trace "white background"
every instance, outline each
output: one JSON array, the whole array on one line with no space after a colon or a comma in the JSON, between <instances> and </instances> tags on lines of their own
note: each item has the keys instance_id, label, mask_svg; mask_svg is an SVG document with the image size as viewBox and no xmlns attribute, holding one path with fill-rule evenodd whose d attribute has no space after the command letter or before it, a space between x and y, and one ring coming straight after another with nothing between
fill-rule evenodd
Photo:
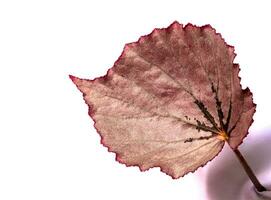
<instances>
[{"instance_id":1,"label":"white background","mask_svg":"<svg viewBox=\"0 0 271 200\"><path fill-rule=\"evenodd\" d=\"M235 46L237 56L236 60L241 66L242 85L250 87L254 94L254 100L258 104L250 137L257 131L270 127L271 94L270 61L271 30L270 26L271 12L267 1L168 1L94 1L68 0L26 1L0 0L0 200L26 200L49 200L121 199L167 199L171 200L190 199L195 200L206 199L204 187L204 175L210 165L215 165L216 160L196 172L178 180L173 180L155 168L143 173L134 167L127 168L114 160L114 154L108 152L100 143L100 139L93 127L93 123L87 114L87 107L84 103L80 94L68 77L69 73L84 78L93 78L104 75L121 53L125 43L136 41L142 35L148 34L156 27L166 27L175 20L185 24L189 22L198 25L210 24L220 32L228 43Z\"/></svg>"}]
</instances>

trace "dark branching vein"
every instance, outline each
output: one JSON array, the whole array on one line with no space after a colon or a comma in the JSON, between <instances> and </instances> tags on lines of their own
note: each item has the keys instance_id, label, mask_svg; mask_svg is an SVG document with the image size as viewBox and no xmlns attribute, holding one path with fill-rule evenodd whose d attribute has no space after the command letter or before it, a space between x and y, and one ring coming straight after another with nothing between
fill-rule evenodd
<instances>
[{"instance_id":1,"label":"dark branching vein","mask_svg":"<svg viewBox=\"0 0 271 200\"><path fill-rule=\"evenodd\" d=\"M213 116L211 115L206 107L203 103L204 102L198 101L200 100L195 100L194 102L198 107L204 115L204 117L213 125L213 129L214 127L218 132L219 130L219 129L215 121Z\"/></svg>"},{"instance_id":2,"label":"dark branching vein","mask_svg":"<svg viewBox=\"0 0 271 200\"><path fill-rule=\"evenodd\" d=\"M236 122L228 132L229 136L236 127L238 122L239 122L240 118L236 121Z\"/></svg>"},{"instance_id":3,"label":"dark branching vein","mask_svg":"<svg viewBox=\"0 0 271 200\"><path fill-rule=\"evenodd\" d=\"M207 140L216 136L213 134L208 136L203 136L196 138L189 138L184 141L184 143L191 142L198 140Z\"/></svg>"},{"instance_id":4,"label":"dark branching vein","mask_svg":"<svg viewBox=\"0 0 271 200\"><path fill-rule=\"evenodd\" d=\"M220 124L220 128L224 130L226 130L225 127L223 120L224 119L224 115L222 109L222 103L219 99L218 94L218 89L214 89L216 88L214 86L212 82L212 91L215 95L214 97L215 99L217 111L218 116Z\"/></svg>"},{"instance_id":5,"label":"dark branching vein","mask_svg":"<svg viewBox=\"0 0 271 200\"><path fill-rule=\"evenodd\" d=\"M197 120L196 119L197 125L196 129L199 131L201 130L205 131L209 132L207 131L217 134L218 132L219 131L213 128L215 127L212 127L206 126L204 122L199 122L201 121Z\"/></svg>"},{"instance_id":6,"label":"dark branching vein","mask_svg":"<svg viewBox=\"0 0 271 200\"><path fill-rule=\"evenodd\" d=\"M225 131L229 132L227 131L229 131L228 128L229 130L229 125L231 117L232 109L232 101L230 100L229 108L227 117L225 125Z\"/></svg>"}]
</instances>

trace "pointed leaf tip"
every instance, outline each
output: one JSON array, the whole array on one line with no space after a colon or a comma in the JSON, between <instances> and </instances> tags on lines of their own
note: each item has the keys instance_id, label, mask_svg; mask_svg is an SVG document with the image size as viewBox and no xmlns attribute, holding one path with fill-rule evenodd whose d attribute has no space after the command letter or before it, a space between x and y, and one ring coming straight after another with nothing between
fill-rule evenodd
<instances>
[{"instance_id":1,"label":"pointed leaf tip","mask_svg":"<svg viewBox=\"0 0 271 200\"><path fill-rule=\"evenodd\" d=\"M69 75L69 78L74 82L76 78L75 76L71 75Z\"/></svg>"},{"instance_id":2,"label":"pointed leaf tip","mask_svg":"<svg viewBox=\"0 0 271 200\"><path fill-rule=\"evenodd\" d=\"M71 75L69 75L69 77L72 81L78 88L79 85L77 84L81 84L82 81L83 80L75 76Z\"/></svg>"}]
</instances>

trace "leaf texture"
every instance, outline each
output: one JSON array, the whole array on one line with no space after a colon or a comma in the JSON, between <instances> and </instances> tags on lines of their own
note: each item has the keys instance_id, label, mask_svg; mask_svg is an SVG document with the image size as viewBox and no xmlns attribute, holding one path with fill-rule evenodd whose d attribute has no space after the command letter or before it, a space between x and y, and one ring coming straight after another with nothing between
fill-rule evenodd
<instances>
[{"instance_id":1,"label":"leaf texture","mask_svg":"<svg viewBox=\"0 0 271 200\"><path fill-rule=\"evenodd\" d=\"M225 141L234 149L238 147L248 132L256 106L253 102L252 95L248 88L243 90L240 84L239 71L239 66L233 62L235 55L233 46L227 45L222 37L209 25L198 27L191 24L184 26L175 21L167 28L155 29L149 35L143 36L136 42L125 45L124 50L119 58L105 76L90 80L69 76L83 94L84 99L89 108L89 114L95 122L95 127L102 138L102 142L109 150L117 154L116 159L127 166L137 166L143 171L153 167L160 167L162 171L174 178L178 178L204 165L215 157L222 149Z\"/></svg>"}]
</instances>

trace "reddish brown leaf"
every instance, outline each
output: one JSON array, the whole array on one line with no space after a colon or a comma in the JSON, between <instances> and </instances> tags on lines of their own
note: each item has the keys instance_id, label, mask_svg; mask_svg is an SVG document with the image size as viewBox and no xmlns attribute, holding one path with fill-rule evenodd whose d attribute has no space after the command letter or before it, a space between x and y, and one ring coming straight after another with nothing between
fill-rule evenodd
<instances>
[{"instance_id":1,"label":"reddish brown leaf","mask_svg":"<svg viewBox=\"0 0 271 200\"><path fill-rule=\"evenodd\" d=\"M256 106L253 102L251 93L248 89L242 90L238 76L239 66L233 63L235 55L233 47L226 44L222 37L209 25L199 27L189 24L184 27L177 22L173 22L167 29L155 29L151 34L141 37L137 42L126 45L122 54L105 76L93 80L81 79L71 76L70 77L84 96L85 101L89 107L89 113L95 122L95 127L102 138L102 143L111 151L116 153L118 161L129 166L137 166L143 171L153 167L160 167L162 171L174 178L178 178L204 165L218 154L226 141L234 149L239 145L247 134Z\"/></svg>"}]
</instances>

